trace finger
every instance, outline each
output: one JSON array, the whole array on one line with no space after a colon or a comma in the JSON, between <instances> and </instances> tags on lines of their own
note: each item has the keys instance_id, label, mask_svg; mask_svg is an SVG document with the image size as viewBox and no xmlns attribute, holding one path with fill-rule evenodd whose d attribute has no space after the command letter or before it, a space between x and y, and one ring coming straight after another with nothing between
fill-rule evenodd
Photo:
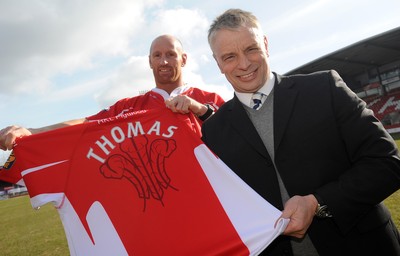
<instances>
[{"instance_id":1,"label":"finger","mask_svg":"<svg viewBox=\"0 0 400 256\"><path fill-rule=\"evenodd\" d=\"M183 98L180 103L179 108L179 112L183 114L186 114L190 112L191 100L188 98Z\"/></svg>"},{"instance_id":2,"label":"finger","mask_svg":"<svg viewBox=\"0 0 400 256\"><path fill-rule=\"evenodd\" d=\"M185 113L185 111L188 111L184 109L186 108L185 105L185 101L182 100L178 102L176 106L177 111L180 113Z\"/></svg>"},{"instance_id":3,"label":"finger","mask_svg":"<svg viewBox=\"0 0 400 256\"><path fill-rule=\"evenodd\" d=\"M303 229L298 229L297 224L294 223L294 221L290 220L289 223L283 233L284 235L289 236L295 237L298 238L302 238L304 236L305 232Z\"/></svg>"},{"instance_id":4,"label":"finger","mask_svg":"<svg viewBox=\"0 0 400 256\"><path fill-rule=\"evenodd\" d=\"M172 99L169 103L169 108L170 108L172 112L178 112L178 107L177 109L178 101L175 97L174 99Z\"/></svg>"},{"instance_id":5,"label":"finger","mask_svg":"<svg viewBox=\"0 0 400 256\"><path fill-rule=\"evenodd\" d=\"M5 150L7 149L6 144L6 136L5 134L6 128L4 128L0 130L0 149Z\"/></svg>"},{"instance_id":6,"label":"finger","mask_svg":"<svg viewBox=\"0 0 400 256\"><path fill-rule=\"evenodd\" d=\"M184 103L184 104L183 108L182 108L185 114L188 113L189 113L190 109L189 111L191 105L191 101L188 99L186 99Z\"/></svg>"},{"instance_id":7,"label":"finger","mask_svg":"<svg viewBox=\"0 0 400 256\"><path fill-rule=\"evenodd\" d=\"M295 212L295 208L291 207L290 205L286 204L284 210L282 212L280 217L283 218L285 218L290 219L293 215Z\"/></svg>"},{"instance_id":8,"label":"finger","mask_svg":"<svg viewBox=\"0 0 400 256\"><path fill-rule=\"evenodd\" d=\"M293 214L283 234L286 235L295 237L300 238L304 236L308 228L310 223L305 222L305 220L303 216L300 215L302 214L295 214L297 213Z\"/></svg>"},{"instance_id":9,"label":"finger","mask_svg":"<svg viewBox=\"0 0 400 256\"><path fill-rule=\"evenodd\" d=\"M7 149L5 140L7 139L3 136L0 136L0 149L2 150L6 150Z\"/></svg>"},{"instance_id":10,"label":"finger","mask_svg":"<svg viewBox=\"0 0 400 256\"><path fill-rule=\"evenodd\" d=\"M169 100L171 99L166 99L164 102L167 108L170 108L171 101Z\"/></svg>"},{"instance_id":11,"label":"finger","mask_svg":"<svg viewBox=\"0 0 400 256\"><path fill-rule=\"evenodd\" d=\"M8 134L5 139L4 143L4 147L8 150L14 149L13 148L15 144L16 136L12 134Z\"/></svg>"},{"instance_id":12,"label":"finger","mask_svg":"<svg viewBox=\"0 0 400 256\"><path fill-rule=\"evenodd\" d=\"M171 111L176 112L174 99L172 98L168 98L170 99L165 100L165 103L166 107L170 109Z\"/></svg>"}]
</instances>

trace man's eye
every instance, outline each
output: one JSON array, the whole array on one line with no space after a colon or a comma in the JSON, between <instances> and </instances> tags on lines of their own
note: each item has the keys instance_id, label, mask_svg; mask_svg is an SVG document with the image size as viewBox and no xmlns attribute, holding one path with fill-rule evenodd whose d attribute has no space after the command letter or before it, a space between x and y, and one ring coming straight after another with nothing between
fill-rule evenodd
<instances>
[{"instance_id":1,"label":"man's eye","mask_svg":"<svg viewBox=\"0 0 400 256\"><path fill-rule=\"evenodd\" d=\"M230 55L231 56L227 56L223 58L224 61L228 61L233 60L234 56Z\"/></svg>"}]
</instances>

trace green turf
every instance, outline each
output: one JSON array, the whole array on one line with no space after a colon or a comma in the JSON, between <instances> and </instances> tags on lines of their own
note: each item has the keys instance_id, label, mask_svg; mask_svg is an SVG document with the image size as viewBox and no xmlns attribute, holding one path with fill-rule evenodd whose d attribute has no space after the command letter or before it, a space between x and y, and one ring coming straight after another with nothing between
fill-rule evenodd
<instances>
[{"instance_id":1,"label":"green turf","mask_svg":"<svg viewBox=\"0 0 400 256\"><path fill-rule=\"evenodd\" d=\"M14 256L27 255L69 255L69 252L63 228L58 214L56 210L52 205L48 204L42 207L38 210L33 209L29 201L29 196L22 196L0 201L0 211L1 215L0 222L0 255L7 256L16 255Z\"/></svg>"},{"instance_id":2,"label":"green turf","mask_svg":"<svg viewBox=\"0 0 400 256\"><path fill-rule=\"evenodd\" d=\"M384 203L389 209L392 215L392 217L398 229L400 230L400 190L399 190L393 194L384 201Z\"/></svg>"}]
</instances>

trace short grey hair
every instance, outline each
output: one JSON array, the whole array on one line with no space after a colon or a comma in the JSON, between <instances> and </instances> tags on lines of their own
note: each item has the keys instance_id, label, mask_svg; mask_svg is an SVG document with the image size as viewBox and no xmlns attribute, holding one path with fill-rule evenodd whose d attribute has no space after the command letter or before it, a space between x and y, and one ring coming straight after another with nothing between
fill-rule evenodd
<instances>
[{"instance_id":1,"label":"short grey hair","mask_svg":"<svg viewBox=\"0 0 400 256\"><path fill-rule=\"evenodd\" d=\"M208 31L208 41L211 45L211 40L215 32L221 29L228 29L233 30L238 28L242 26L253 28L257 28L261 30L261 26L257 18L250 12L245 11L240 9L229 9L216 18L211 25Z\"/></svg>"}]
</instances>

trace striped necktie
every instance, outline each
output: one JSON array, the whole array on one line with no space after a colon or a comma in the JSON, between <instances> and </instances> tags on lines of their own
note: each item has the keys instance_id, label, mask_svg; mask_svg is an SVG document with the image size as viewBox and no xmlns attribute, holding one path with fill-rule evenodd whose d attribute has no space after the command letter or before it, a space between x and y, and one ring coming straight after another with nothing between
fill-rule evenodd
<instances>
[{"instance_id":1,"label":"striped necktie","mask_svg":"<svg viewBox=\"0 0 400 256\"><path fill-rule=\"evenodd\" d=\"M252 108L256 110L258 110L262 105L262 99L265 94L264 94L260 92L255 92L252 97Z\"/></svg>"}]
</instances>

